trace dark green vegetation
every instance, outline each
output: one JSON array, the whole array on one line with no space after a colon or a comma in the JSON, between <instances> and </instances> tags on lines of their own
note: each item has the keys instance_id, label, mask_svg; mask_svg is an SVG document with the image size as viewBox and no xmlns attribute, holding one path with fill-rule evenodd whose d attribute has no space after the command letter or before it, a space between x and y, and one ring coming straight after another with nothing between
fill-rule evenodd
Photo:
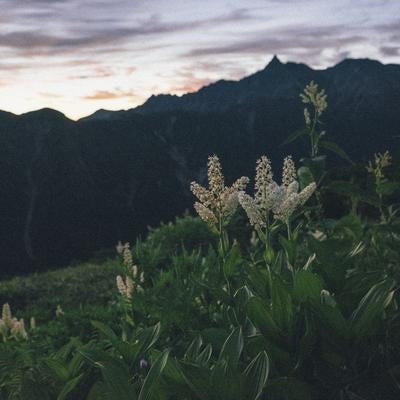
<instances>
[{"instance_id":1,"label":"dark green vegetation","mask_svg":"<svg viewBox=\"0 0 400 400\"><path fill-rule=\"evenodd\" d=\"M348 159L347 154L323 134L321 118L327 106L324 94L312 83L304 91L306 128L288 138L288 142L305 139L308 156L302 159L298 171L290 157L285 159L281 181L265 156L257 162L254 196L244 176L227 187L218 157L209 157L207 188L192 182L191 189L198 199L194 206L203 220L188 216L151 230L145 241L139 240L133 245L118 243L118 258L96 265L82 265L60 271L13 279L0 284L0 300L9 302L18 317L13 319L8 306L4 305L0 325L0 399L143 400L397 400L400 395L400 222L399 211L400 175L399 162L388 153L376 154L368 165L350 167L329 172L327 160L333 156ZM34 314L36 321L29 328L26 322Z\"/></svg>"},{"instance_id":2,"label":"dark green vegetation","mask_svg":"<svg viewBox=\"0 0 400 400\"><path fill-rule=\"evenodd\" d=\"M99 249L114 247L117 240L130 240L146 230L147 225L156 226L161 220L168 221L192 207L192 198L188 189L191 180L205 181L204 161L209 154L217 153L221 158L228 181L241 174L251 176L255 160L263 153L269 154L274 164L280 163L283 155L292 154L296 160L305 154L306 147L300 142L286 146L280 146L287 136L302 126L302 107L297 95L312 78L327 90L330 105L324 118L324 127L329 137L344 148L353 160L365 161L375 152L398 148L400 119L400 67L369 60L348 60L322 71L313 70L305 65L292 63L282 64L275 58L265 69L238 82L222 81L182 98L160 96L151 98L143 107L125 112L102 112L78 122L70 121L58 112L46 109L18 116L0 112L0 171L1 193L0 205L1 277L69 264L72 259L86 259ZM334 213L334 201L328 210Z\"/></svg>"}]
</instances>

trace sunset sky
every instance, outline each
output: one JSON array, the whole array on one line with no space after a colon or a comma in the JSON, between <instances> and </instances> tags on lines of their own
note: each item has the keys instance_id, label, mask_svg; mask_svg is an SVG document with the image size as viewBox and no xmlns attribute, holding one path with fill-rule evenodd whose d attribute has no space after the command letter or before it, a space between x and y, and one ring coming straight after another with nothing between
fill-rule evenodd
<instances>
[{"instance_id":1,"label":"sunset sky","mask_svg":"<svg viewBox=\"0 0 400 400\"><path fill-rule=\"evenodd\" d=\"M330 66L346 57L378 59L385 63L400 63L400 0L269 0L215 1L147 0L0 0L0 109L20 113L44 107L54 108L74 119L87 115L100 108L113 109L127 109L143 103L151 94L166 93L184 94L218 79L237 79L264 67L275 53L284 61L304 62L319 69Z\"/></svg>"}]
</instances>

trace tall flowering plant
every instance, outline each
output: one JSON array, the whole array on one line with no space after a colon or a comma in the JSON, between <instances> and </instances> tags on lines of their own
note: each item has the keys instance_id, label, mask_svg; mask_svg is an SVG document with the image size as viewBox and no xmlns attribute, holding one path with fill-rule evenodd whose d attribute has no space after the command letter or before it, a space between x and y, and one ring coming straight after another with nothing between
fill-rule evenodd
<instances>
[{"instance_id":1,"label":"tall flowering plant","mask_svg":"<svg viewBox=\"0 0 400 400\"><path fill-rule=\"evenodd\" d=\"M269 265L273 260L272 234L282 225L286 226L287 234L287 239L281 239L281 243L285 248L289 264L292 269L295 262L294 251L290 251L289 248L294 248L296 244L296 237L292 231L292 221L295 211L307 202L316 189L315 182L310 183L300 191L295 165L291 156L285 157L283 164L281 185L273 180L273 174L270 161L266 156L263 156L257 161L254 198L243 191L238 196L241 205L245 211L260 240L265 244L265 251L264 256L265 260Z\"/></svg>"},{"instance_id":2,"label":"tall flowering plant","mask_svg":"<svg viewBox=\"0 0 400 400\"><path fill-rule=\"evenodd\" d=\"M196 182L192 182L190 187L193 194L197 197L198 201L194 202L194 207L201 219L205 221L209 226L211 230L217 234L219 238L220 273L225 282L224 289L231 295L231 289L228 274L229 255L233 254L234 249L231 245L227 233L226 228L231 218L235 213L239 204L239 193L245 189L250 179L244 176L238 179L230 186L226 186L220 161L217 155L213 155L208 158L208 189Z\"/></svg>"},{"instance_id":3,"label":"tall flowering plant","mask_svg":"<svg viewBox=\"0 0 400 400\"><path fill-rule=\"evenodd\" d=\"M291 156L286 157L283 164L282 177L281 186L273 180L273 175L270 162L266 156L262 156L257 162L255 184L255 189L254 198L244 192L240 192L238 197L240 203L248 215L250 222L256 229L263 241L268 240L272 221L278 221L282 222L287 226L288 234L288 238L290 238L290 221L292 216L296 209L307 201L316 189L316 184L313 182L306 186L303 190L299 191L299 184L294 163Z\"/></svg>"},{"instance_id":4,"label":"tall flowering plant","mask_svg":"<svg viewBox=\"0 0 400 400\"><path fill-rule=\"evenodd\" d=\"M238 198L240 192L245 189L250 179L244 176L238 179L230 186L225 186L225 179L223 175L220 160L216 155L211 155L208 160L208 189L204 187L196 182L192 182L190 187L193 194L197 197L198 201L195 202L194 207L201 219L208 223L211 229L219 235L222 252L226 255L228 243L225 229L227 224L239 205Z\"/></svg>"},{"instance_id":5,"label":"tall flowering plant","mask_svg":"<svg viewBox=\"0 0 400 400\"><path fill-rule=\"evenodd\" d=\"M136 292L142 291L142 285L144 281L144 273L139 271L138 267L134 262L131 248L129 243L122 244L120 241L116 247L118 253L122 259L122 263L123 275L117 275L116 280L116 285L120 295L121 301L125 314L125 322L132 327L134 325L133 310L133 298Z\"/></svg>"}]
</instances>

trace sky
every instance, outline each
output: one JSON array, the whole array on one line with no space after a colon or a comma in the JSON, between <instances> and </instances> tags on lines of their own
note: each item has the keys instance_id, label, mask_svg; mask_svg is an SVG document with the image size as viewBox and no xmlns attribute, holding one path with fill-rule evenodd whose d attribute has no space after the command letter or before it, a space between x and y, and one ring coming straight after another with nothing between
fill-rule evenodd
<instances>
[{"instance_id":1,"label":"sky","mask_svg":"<svg viewBox=\"0 0 400 400\"><path fill-rule=\"evenodd\" d=\"M197 89L219 79L238 79L263 68L276 53L282 61L304 62L315 68L326 68L346 58L373 58L385 63L400 63L400 0L212 0L0 0L0 110L10 111L18 114L46 107L57 109L73 120L88 115L101 108L114 110L131 108L141 104L153 94L168 93L180 95Z\"/></svg>"}]
</instances>

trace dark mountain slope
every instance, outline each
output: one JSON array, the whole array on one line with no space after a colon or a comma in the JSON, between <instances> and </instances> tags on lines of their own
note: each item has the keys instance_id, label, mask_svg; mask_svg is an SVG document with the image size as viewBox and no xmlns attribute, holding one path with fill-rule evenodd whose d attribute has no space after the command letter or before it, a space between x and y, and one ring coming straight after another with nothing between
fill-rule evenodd
<instances>
[{"instance_id":1,"label":"dark mountain slope","mask_svg":"<svg viewBox=\"0 0 400 400\"><path fill-rule=\"evenodd\" d=\"M327 70L315 71L303 64L281 63L276 57L263 70L237 82L220 81L195 93L182 96L156 96L137 109L114 112L103 110L75 123L54 110L46 109L18 116L0 111L0 178L2 193L0 200L0 239L2 244L0 276L69 263L72 259L88 257L96 250L112 246L119 240L130 240L161 220L166 221L192 207L193 199L188 189L191 180L205 181L206 157L212 153L220 154L228 181L240 175L253 176L254 162L259 155L267 153L279 167L283 155L291 153L298 157L307 152L306 145L280 146L288 134L303 126L303 108L298 94L309 80L314 80L327 90L329 107L324 119L328 137L338 142L355 159L364 160L377 151L398 149L400 118L400 66L385 65L369 60L347 60Z\"/></svg>"}]
</instances>

